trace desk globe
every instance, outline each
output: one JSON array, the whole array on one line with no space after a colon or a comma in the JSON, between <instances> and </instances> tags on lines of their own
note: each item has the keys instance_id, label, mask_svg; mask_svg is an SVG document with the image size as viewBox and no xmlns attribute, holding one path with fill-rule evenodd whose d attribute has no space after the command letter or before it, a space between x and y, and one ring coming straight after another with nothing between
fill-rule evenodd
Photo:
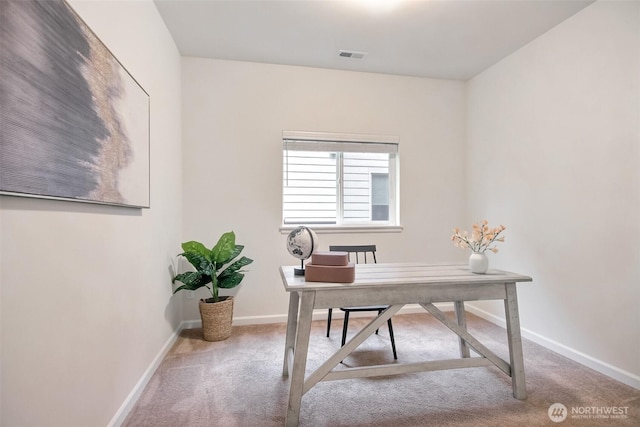
<instances>
[{"instance_id":1,"label":"desk globe","mask_svg":"<svg viewBox=\"0 0 640 427\"><path fill-rule=\"evenodd\" d=\"M287 238L287 249L291 255L301 260L301 268L294 268L294 275L304 275L304 260L308 259L317 248L318 246L318 238L315 232L310 228L303 226L299 226L290 232Z\"/></svg>"}]
</instances>

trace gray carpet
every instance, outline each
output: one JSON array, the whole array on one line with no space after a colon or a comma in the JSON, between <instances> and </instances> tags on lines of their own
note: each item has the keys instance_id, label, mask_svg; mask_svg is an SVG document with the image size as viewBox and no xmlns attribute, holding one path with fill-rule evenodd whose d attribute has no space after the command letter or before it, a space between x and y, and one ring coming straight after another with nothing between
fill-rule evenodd
<instances>
[{"instance_id":1,"label":"gray carpet","mask_svg":"<svg viewBox=\"0 0 640 427\"><path fill-rule=\"evenodd\" d=\"M524 401L513 399L510 378L493 366L352 380L321 382L302 397L300 426L394 426L640 426L640 391L620 383L524 339L523 345L528 398ZM223 342L211 343L201 340L201 329L185 330L152 378L123 426L181 426L266 427L283 425L288 399L288 379L281 376L286 324L233 327L232 337ZM393 320L399 363L458 357L457 337L428 314L394 315ZM349 367L394 362L387 330L384 326L378 335L371 336L343 362ZM315 321L313 325L307 375L340 347L341 319L333 321L331 339L325 336L326 321ZM505 330L468 313L468 330L503 359L509 360ZM569 410L565 421L557 423L550 420L548 410L552 403L562 403ZM619 415L585 414L594 407L601 411L611 411L614 406ZM351 333L367 324L365 319L350 320Z\"/></svg>"}]
</instances>

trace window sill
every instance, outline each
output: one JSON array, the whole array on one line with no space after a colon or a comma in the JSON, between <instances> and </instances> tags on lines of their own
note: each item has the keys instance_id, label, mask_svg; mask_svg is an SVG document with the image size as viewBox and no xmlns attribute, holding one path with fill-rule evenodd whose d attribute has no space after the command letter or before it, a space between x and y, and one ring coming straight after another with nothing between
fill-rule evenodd
<instances>
[{"instance_id":1,"label":"window sill","mask_svg":"<svg viewBox=\"0 0 640 427\"><path fill-rule=\"evenodd\" d=\"M314 225L308 227L318 234L331 234L354 233L399 233L403 231L403 226L375 225L344 226L328 225ZM280 226L279 230L281 234L287 234L299 226Z\"/></svg>"}]
</instances>

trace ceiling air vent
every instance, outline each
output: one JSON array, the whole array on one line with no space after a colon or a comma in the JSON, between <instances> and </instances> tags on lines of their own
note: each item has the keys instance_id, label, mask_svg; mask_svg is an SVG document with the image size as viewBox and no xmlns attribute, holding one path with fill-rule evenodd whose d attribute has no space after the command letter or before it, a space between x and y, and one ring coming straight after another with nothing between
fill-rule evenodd
<instances>
[{"instance_id":1,"label":"ceiling air vent","mask_svg":"<svg viewBox=\"0 0 640 427\"><path fill-rule=\"evenodd\" d=\"M368 53L364 52L350 51L345 50L341 50L340 49L339 54L340 57L356 59L362 59Z\"/></svg>"}]
</instances>

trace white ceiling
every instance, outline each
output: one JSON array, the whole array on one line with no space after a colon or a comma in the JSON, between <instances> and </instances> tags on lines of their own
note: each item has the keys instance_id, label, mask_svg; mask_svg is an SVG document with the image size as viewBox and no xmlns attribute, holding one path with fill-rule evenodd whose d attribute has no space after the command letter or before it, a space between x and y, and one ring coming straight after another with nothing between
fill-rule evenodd
<instances>
[{"instance_id":1,"label":"white ceiling","mask_svg":"<svg viewBox=\"0 0 640 427\"><path fill-rule=\"evenodd\" d=\"M477 74L589 5L594 0L154 0L182 55L244 61L281 64L415 76L465 80ZM362 60L339 57L339 50L348 50L368 53ZM384 10L375 10L367 3L385 3L392 6Z\"/></svg>"}]
</instances>

